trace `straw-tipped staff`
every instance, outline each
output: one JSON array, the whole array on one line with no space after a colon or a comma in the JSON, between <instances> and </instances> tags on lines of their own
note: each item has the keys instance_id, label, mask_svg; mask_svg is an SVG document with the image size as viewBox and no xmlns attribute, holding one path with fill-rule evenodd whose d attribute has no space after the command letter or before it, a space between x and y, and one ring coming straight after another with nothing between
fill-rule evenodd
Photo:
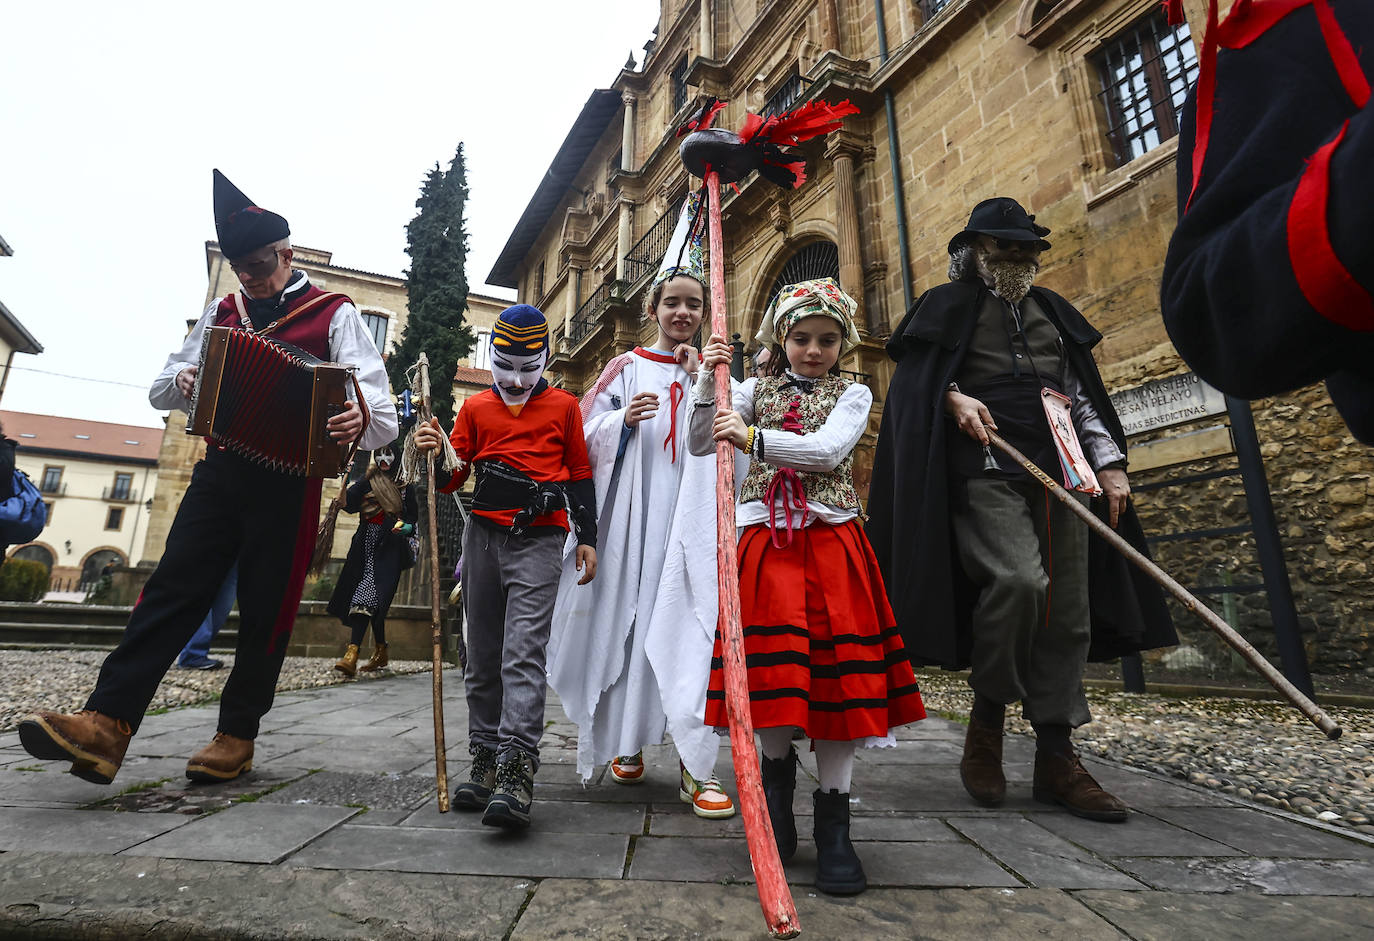
<instances>
[{"instance_id":1,"label":"straw-tipped staff","mask_svg":"<svg viewBox=\"0 0 1374 941\"><path fill-rule=\"evenodd\" d=\"M1247 661L1331 740L1337 740L1343 731L1328 715L1290 682L1224 620L1070 495L1048 475L1014 447L992 431L986 431L991 443L1007 454L1047 488L1048 492L1085 521L1094 532L1099 535L1173 595L1184 607L1193 612Z\"/></svg>"},{"instance_id":2,"label":"straw-tipped staff","mask_svg":"<svg viewBox=\"0 0 1374 941\"><path fill-rule=\"evenodd\" d=\"M445 814L450 808L448 789L442 691L442 640L435 474L436 452L430 449L426 454L426 486L431 598L432 634L432 689L438 810ZM417 364L419 400L418 407L418 426L428 423L432 415L428 361L426 353L421 353Z\"/></svg>"}]
</instances>

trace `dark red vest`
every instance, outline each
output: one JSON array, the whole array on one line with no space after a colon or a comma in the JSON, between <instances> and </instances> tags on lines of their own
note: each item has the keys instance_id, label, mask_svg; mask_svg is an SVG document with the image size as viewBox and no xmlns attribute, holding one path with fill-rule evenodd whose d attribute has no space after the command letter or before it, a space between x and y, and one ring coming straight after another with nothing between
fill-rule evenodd
<instances>
[{"instance_id":1,"label":"dark red vest","mask_svg":"<svg viewBox=\"0 0 1374 941\"><path fill-rule=\"evenodd\" d=\"M294 311L308 304L315 304L309 311L283 324L267 335L298 347L326 361L331 360L329 345L329 326L334 313L343 303L352 303L349 298L341 294L328 295L326 301L314 301L327 293L312 284L303 291L296 292L287 303L287 311L282 317L283 321ZM241 327L248 323L246 311L241 319L238 307L239 295L231 294L220 299L216 313L215 326Z\"/></svg>"}]
</instances>

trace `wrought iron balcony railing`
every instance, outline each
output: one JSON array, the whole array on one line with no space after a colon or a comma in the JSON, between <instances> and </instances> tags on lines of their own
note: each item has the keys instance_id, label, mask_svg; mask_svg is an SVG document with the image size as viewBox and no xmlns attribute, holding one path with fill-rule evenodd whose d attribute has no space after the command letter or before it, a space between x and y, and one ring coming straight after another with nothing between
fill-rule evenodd
<instances>
[{"instance_id":1,"label":"wrought iron balcony railing","mask_svg":"<svg viewBox=\"0 0 1374 941\"><path fill-rule=\"evenodd\" d=\"M636 284L643 278L655 272L663 259L682 207L683 200L679 199L673 204L635 244L625 256L627 281L632 285Z\"/></svg>"},{"instance_id":2,"label":"wrought iron balcony railing","mask_svg":"<svg viewBox=\"0 0 1374 941\"><path fill-rule=\"evenodd\" d=\"M612 297L612 287L615 282L608 282L599 287L578 309L571 319L567 336L569 344L574 346L582 341L596 326L599 314L609 303Z\"/></svg>"}]
</instances>

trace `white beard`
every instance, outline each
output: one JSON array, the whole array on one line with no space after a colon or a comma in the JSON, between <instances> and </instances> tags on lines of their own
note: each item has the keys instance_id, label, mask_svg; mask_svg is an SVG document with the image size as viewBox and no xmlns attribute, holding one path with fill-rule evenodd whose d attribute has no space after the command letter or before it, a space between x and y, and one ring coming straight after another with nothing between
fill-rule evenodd
<instances>
[{"instance_id":1,"label":"white beard","mask_svg":"<svg viewBox=\"0 0 1374 941\"><path fill-rule=\"evenodd\" d=\"M993 283L993 289L1001 297L1015 304L1020 302L1026 295L1033 284L1039 265L1033 262L984 261L981 265L987 272Z\"/></svg>"},{"instance_id":2,"label":"white beard","mask_svg":"<svg viewBox=\"0 0 1374 941\"><path fill-rule=\"evenodd\" d=\"M547 363L547 349L533 356L512 356L494 349L490 367L497 390L504 403L509 406L522 406L527 402ZM523 372L521 367L537 362L539 367L538 371ZM504 368L496 363L497 354L514 368Z\"/></svg>"}]
</instances>

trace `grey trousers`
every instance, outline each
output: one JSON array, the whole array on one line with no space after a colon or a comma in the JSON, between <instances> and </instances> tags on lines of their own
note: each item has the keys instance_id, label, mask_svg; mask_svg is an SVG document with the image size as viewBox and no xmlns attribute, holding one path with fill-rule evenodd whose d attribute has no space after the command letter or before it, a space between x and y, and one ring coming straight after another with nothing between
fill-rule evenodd
<instances>
[{"instance_id":1,"label":"grey trousers","mask_svg":"<svg viewBox=\"0 0 1374 941\"><path fill-rule=\"evenodd\" d=\"M1024 718L1033 723L1078 726L1091 720L1082 682L1090 638L1087 564L1088 530L1086 525L1035 481L969 478L967 501L953 500L950 514L960 564L980 590L972 621L973 644L970 683L975 692L1004 704L1022 701ZM1088 495L1075 494L1085 504Z\"/></svg>"},{"instance_id":2,"label":"grey trousers","mask_svg":"<svg viewBox=\"0 0 1374 941\"><path fill-rule=\"evenodd\" d=\"M527 753L538 766L538 745L543 733L547 685L546 652L561 569L562 550L567 533L543 526L516 537L474 515L463 535L462 578L468 653L464 677L469 717L469 745L495 749L501 762Z\"/></svg>"}]
</instances>

